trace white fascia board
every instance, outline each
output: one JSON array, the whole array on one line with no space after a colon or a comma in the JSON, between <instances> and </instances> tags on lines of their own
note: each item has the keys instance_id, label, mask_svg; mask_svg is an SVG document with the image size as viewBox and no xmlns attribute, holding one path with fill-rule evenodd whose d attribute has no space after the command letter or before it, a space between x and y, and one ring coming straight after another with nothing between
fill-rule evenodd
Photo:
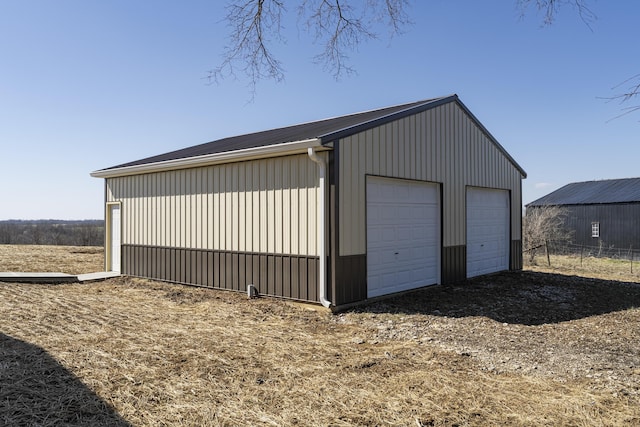
<instances>
[{"instance_id":1,"label":"white fascia board","mask_svg":"<svg viewBox=\"0 0 640 427\"><path fill-rule=\"evenodd\" d=\"M97 178L108 178L180 169L199 167L238 161L242 161L296 154L306 154L309 147L313 147L319 150L331 149L322 145L321 140L317 138L305 140L244 149L165 161L117 168L94 171L90 175Z\"/></svg>"}]
</instances>

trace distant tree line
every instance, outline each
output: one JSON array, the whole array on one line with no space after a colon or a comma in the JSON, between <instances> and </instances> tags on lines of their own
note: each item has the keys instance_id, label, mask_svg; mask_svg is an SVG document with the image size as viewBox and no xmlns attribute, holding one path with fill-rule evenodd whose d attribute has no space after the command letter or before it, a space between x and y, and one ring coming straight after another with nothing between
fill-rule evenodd
<instances>
[{"instance_id":1,"label":"distant tree line","mask_svg":"<svg viewBox=\"0 0 640 427\"><path fill-rule=\"evenodd\" d=\"M90 246L104 246L104 220L85 220L73 221L51 220L8 220L6 221L0 221L0 244L22 244L45 245Z\"/></svg>"}]
</instances>

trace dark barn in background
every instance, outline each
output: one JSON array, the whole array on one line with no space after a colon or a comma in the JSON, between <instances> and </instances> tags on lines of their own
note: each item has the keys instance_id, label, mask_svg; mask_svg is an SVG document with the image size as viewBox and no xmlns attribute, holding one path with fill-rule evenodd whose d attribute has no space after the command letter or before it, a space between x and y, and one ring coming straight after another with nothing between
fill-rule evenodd
<instances>
[{"instance_id":1,"label":"dark barn in background","mask_svg":"<svg viewBox=\"0 0 640 427\"><path fill-rule=\"evenodd\" d=\"M568 230L573 232L573 242L578 245L585 246L598 246L623 250L640 250L640 178L629 178L571 183L545 196L526 205L527 210L548 206L557 206L566 211L565 225Z\"/></svg>"}]
</instances>

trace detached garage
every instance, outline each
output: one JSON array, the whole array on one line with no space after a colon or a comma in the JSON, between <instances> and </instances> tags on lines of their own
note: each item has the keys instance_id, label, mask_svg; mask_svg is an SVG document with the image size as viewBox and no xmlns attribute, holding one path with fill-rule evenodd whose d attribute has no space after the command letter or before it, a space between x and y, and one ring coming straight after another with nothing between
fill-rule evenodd
<instances>
[{"instance_id":1,"label":"detached garage","mask_svg":"<svg viewBox=\"0 0 640 427\"><path fill-rule=\"evenodd\" d=\"M93 172L91 176L105 178L106 268L126 275L243 292L252 284L260 294L313 302L338 307L398 292L500 271L521 269L521 182L526 173L457 97L453 95L219 140Z\"/></svg>"}]
</instances>

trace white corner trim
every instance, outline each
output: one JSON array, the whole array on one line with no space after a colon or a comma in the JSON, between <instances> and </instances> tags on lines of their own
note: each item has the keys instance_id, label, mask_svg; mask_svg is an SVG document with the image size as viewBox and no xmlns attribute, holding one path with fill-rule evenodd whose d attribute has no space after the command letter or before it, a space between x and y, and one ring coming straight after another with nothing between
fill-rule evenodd
<instances>
[{"instance_id":1,"label":"white corner trim","mask_svg":"<svg viewBox=\"0 0 640 427\"><path fill-rule=\"evenodd\" d=\"M240 161L296 154L306 154L308 148L312 147L318 150L325 150L331 148L322 146L320 138L311 139L231 151L178 159L110 169L106 169L94 171L90 175L97 178L109 178L155 172L159 172L177 169L181 169L211 165L236 161Z\"/></svg>"}]
</instances>

